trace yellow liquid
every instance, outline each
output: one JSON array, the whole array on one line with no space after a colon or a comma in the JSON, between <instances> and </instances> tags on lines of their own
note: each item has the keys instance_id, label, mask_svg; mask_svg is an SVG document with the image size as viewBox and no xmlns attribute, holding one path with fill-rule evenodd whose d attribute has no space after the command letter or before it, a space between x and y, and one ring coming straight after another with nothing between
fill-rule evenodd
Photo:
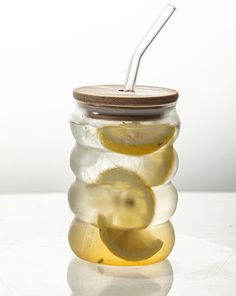
<instances>
[{"instance_id":1,"label":"yellow liquid","mask_svg":"<svg viewBox=\"0 0 236 296\"><path fill-rule=\"evenodd\" d=\"M172 249L174 244L175 238L174 229L169 221L163 224L156 226L150 227L145 230L151 233L149 234L161 240L163 244L160 250L150 257L143 260L138 261L126 260L119 257L111 252L103 242L100 236L99 230L100 229L92 225L79 220L74 219L71 225L69 233L69 241L71 248L75 254L79 257L83 259L91 262L98 263L106 265L127 266L134 266L152 264L164 260L168 256Z\"/></svg>"},{"instance_id":2,"label":"yellow liquid","mask_svg":"<svg viewBox=\"0 0 236 296\"><path fill-rule=\"evenodd\" d=\"M179 126L160 123L147 124L136 122L106 125L100 127L71 124L72 132L78 144L71 154L71 167L76 177L76 181L71 187L68 194L70 207L76 217L72 222L69 233L69 242L72 250L79 257L90 262L107 265L124 266L134 266L152 264L164 260L170 253L173 247L175 239L174 230L169 220L175 209L177 201L177 192L169 182L176 170L178 162L176 154L173 148L173 144L178 134Z\"/></svg>"}]
</instances>

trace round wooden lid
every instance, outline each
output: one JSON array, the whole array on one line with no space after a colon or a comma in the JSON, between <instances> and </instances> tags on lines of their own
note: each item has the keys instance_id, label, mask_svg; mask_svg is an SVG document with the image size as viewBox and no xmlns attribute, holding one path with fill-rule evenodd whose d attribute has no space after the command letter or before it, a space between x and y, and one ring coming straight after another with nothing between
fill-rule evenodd
<instances>
[{"instance_id":1,"label":"round wooden lid","mask_svg":"<svg viewBox=\"0 0 236 296\"><path fill-rule=\"evenodd\" d=\"M88 104L96 106L125 107L127 108L132 107L146 107L148 108L171 103L176 102L178 98L178 94L175 90L167 88L158 87L150 86L135 86L135 90L127 92L122 91L123 85L95 85L93 86L87 86L76 88L73 93L75 99Z\"/></svg>"}]
</instances>

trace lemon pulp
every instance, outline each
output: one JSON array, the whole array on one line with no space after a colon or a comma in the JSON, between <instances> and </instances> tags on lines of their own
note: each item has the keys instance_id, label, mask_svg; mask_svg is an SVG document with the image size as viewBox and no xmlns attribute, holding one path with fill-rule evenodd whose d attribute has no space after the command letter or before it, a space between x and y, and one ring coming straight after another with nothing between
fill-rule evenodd
<instances>
[{"instance_id":1,"label":"lemon pulp","mask_svg":"<svg viewBox=\"0 0 236 296\"><path fill-rule=\"evenodd\" d=\"M99 217L99 221L98 225L99 225L100 236L103 242L110 251L117 256L126 260L135 261L143 260L151 257L155 254L161 249L163 245L163 241L157 238L150 233L147 229L137 230L124 230L107 228L106 226L105 217Z\"/></svg>"},{"instance_id":2,"label":"lemon pulp","mask_svg":"<svg viewBox=\"0 0 236 296\"><path fill-rule=\"evenodd\" d=\"M124 154L133 155L144 155L158 150L169 142L175 133L176 127L171 125L166 124L150 125L152 126L136 123L129 123L121 125L113 126L105 126L98 129L98 137L100 142L102 146L112 151Z\"/></svg>"},{"instance_id":3,"label":"lemon pulp","mask_svg":"<svg viewBox=\"0 0 236 296\"><path fill-rule=\"evenodd\" d=\"M137 174L142 177L146 184L150 186L158 186L163 184L166 183L175 172L177 165L177 159L175 151L172 145L166 149L163 149L149 155L144 156L141 162L140 166L137 171Z\"/></svg>"},{"instance_id":4,"label":"lemon pulp","mask_svg":"<svg viewBox=\"0 0 236 296\"><path fill-rule=\"evenodd\" d=\"M121 168L112 168L101 173L96 180L96 185L93 185L95 193L96 191L96 187L100 189L100 194L102 194L102 187L104 190L103 196L109 195L110 199L108 200L107 205L110 209L106 216L106 222L111 228L114 227L121 229L145 228L150 224L154 215L155 205L154 194L151 188L147 186L141 178L134 172Z\"/></svg>"}]
</instances>

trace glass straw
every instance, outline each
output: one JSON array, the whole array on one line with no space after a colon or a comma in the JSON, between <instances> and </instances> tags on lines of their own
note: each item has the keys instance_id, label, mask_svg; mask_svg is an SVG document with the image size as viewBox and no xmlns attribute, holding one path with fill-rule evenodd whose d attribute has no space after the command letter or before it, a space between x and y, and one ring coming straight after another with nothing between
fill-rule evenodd
<instances>
[{"instance_id":1,"label":"glass straw","mask_svg":"<svg viewBox=\"0 0 236 296\"><path fill-rule=\"evenodd\" d=\"M129 65L125 83L123 91L133 91L135 85L138 72L141 59L144 53L155 38L161 30L172 15L176 9L173 5L169 4L167 4L154 23L140 41L134 51L131 57Z\"/></svg>"}]
</instances>

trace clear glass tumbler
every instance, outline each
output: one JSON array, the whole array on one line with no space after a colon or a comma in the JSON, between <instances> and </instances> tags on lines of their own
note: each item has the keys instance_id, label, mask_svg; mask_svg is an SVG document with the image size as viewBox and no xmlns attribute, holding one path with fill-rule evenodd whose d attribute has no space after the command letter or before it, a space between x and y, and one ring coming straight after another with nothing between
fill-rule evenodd
<instances>
[{"instance_id":1,"label":"clear glass tumbler","mask_svg":"<svg viewBox=\"0 0 236 296\"><path fill-rule=\"evenodd\" d=\"M71 128L76 144L71 153L70 164L76 179L69 189L68 198L70 207L75 216L69 231L69 242L72 250L78 257L91 262L109 265L119 265L126 266L151 264L165 259L172 250L175 239L174 228L169 220L175 211L178 198L177 192L171 181L178 168L178 158L173 146L179 132L180 122L176 110L176 102L178 98L178 93L172 89L144 86L136 86L133 92L124 92L121 85L82 86L74 90L74 97L76 101L76 106L71 118Z\"/></svg>"}]
</instances>

